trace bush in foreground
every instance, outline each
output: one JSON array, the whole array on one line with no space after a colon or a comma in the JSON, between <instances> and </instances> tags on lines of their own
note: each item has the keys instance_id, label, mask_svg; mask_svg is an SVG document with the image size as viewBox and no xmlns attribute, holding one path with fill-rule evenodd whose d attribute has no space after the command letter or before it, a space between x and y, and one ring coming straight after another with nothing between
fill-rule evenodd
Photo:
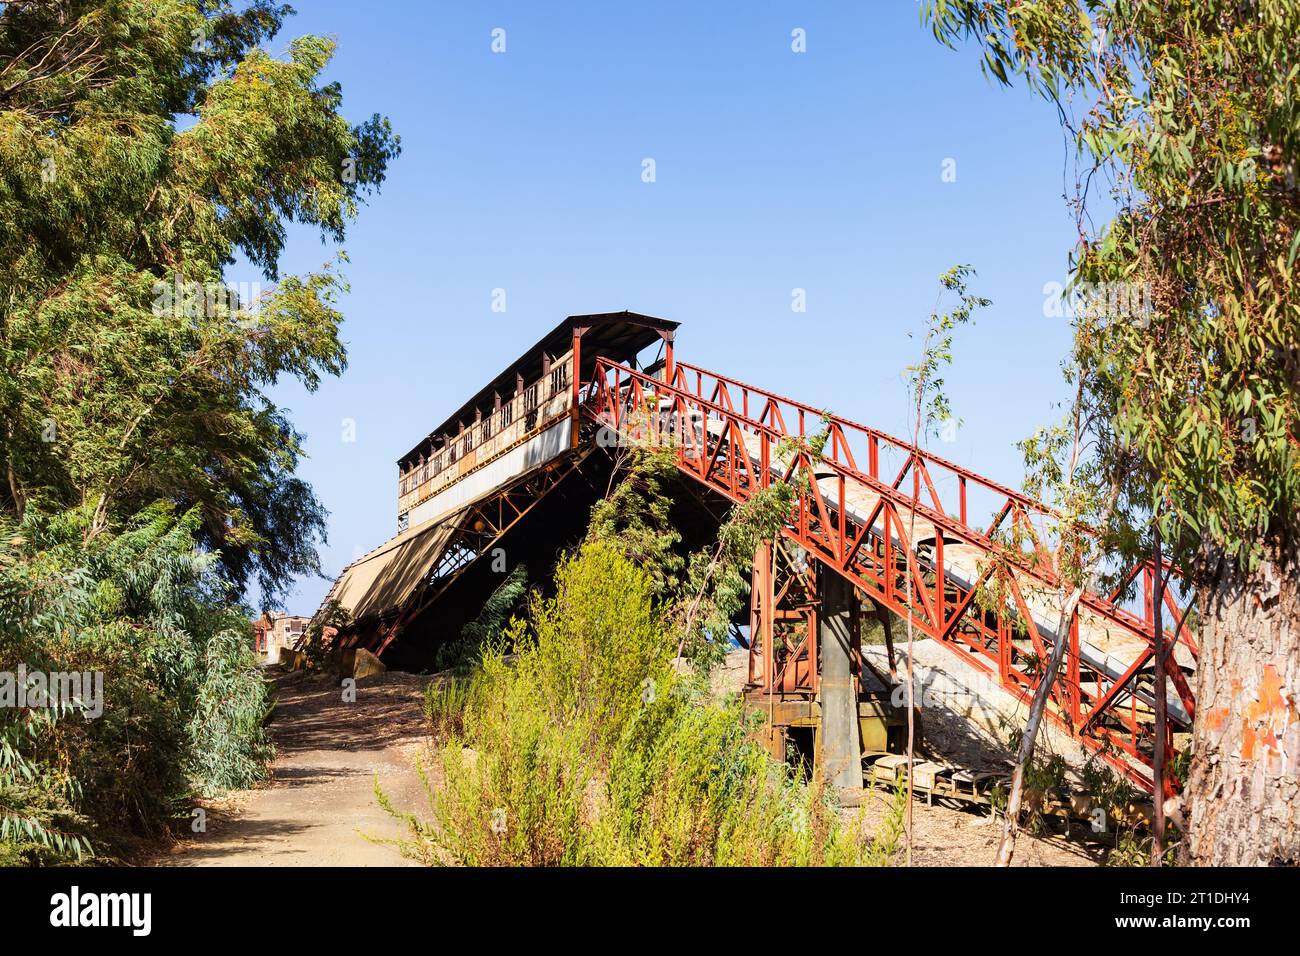
<instances>
[{"instance_id":1,"label":"bush in foreground","mask_svg":"<svg viewBox=\"0 0 1300 956\"><path fill-rule=\"evenodd\" d=\"M534 601L527 621L515 620L497 645L486 647L475 675L431 686L427 706L438 748L439 782L427 781L430 817L398 813L376 786L382 805L409 825L409 838L395 841L404 854L429 864L506 865L821 865L889 862L897 842L897 827L888 823L882 837L868 840L857 824L844 824L819 789L799 782L750 738L740 704L711 702L697 677L675 673L670 663L676 640L664 624L652 577L609 542L589 541L558 565L554 598Z\"/></svg>"}]
</instances>

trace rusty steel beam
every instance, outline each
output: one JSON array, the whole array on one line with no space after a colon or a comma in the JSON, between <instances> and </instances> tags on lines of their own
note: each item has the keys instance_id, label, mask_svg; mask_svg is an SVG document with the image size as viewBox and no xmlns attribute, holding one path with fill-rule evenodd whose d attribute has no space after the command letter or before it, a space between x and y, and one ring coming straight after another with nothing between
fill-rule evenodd
<instances>
[{"instance_id":1,"label":"rusty steel beam","mask_svg":"<svg viewBox=\"0 0 1300 956\"><path fill-rule=\"evenodd\" d=\"M680 471L738 503L777 480L795 484L797 496L783 536L803 547L818 563L849 579L870 599L903 618L911 616L918 630L998 680L1005 691L1029 701L1037 684L1034 660L1048 649L1027 603L1021 582L1032 583L1036 593L1054 593L1060 582L1036 560L1045 550L1035 526L1059 517L1054 511L1017 492L881 432L678 360L664 381L602 358L598 359L586 392L583 414L620 432L643 431L650 442L672 442ZM1154 644L1154 603L1149 601L1142 615L1120 605L1117 598L1088 593L1071 623L1066 667L1053 690L1049 719L1134 781L1149 787L1151 728L1138 714L1141 667L1133 666L1103 693L1104 674L1081 658L1079 627L1081 612L1148 649ZM986 557L976 581L963 583L948 575L943 550L960 544ZM1171 680L1189 717L1196 702L1171 650L1157 670ZM1168 646L1183 646L1194 661L1198 650L1166 588L1156 600L1175 609L1176 624ZM848 513L845 496L850 489L863 490L877 499L867 521ZM979 608L975 592L985 583L999 584L1010 598L1010 607ZM983 530L968 520L972 492L994 501L992 522ZM1008 548L993 537L1004 521L1032 545L1029 553ZM1175 573L1164 559L1130 568L1127 581ZM807 442L813 427L829 432L824 452L814 459ZM928 544L916 546L908 532L913 520L934 530ZM936 474L955 480L955 501L940 494ZM765 638L776 618L761 618L761 600L751 611ZM896 473L885 475L882 451L904 459ZM865 464L855 457L850 437L865 445ZM766 686L779 691L786 675L777 670ZM771 660L761 659L765 676Z\"/></svg>"},{"instance_id":2,"label":"rusty steel beam","mask_svg":"<svg viewBox=\"0 0 1300 956\"><path fill-rule=\"evenodd\" d=\"M1159 867L1162 863L1165 829L1164 804L1166 785L1165 771L1168 741L1168 722L1165 671L1166 657L1162 617L1164 590L1163 574L1157 573L1154 577L1154 591L1152 607L1155 672L1155 720L1152 768L1153 827L1152 864ZM1160 533L1158 523L1154 529L1154 566L1158 568L1162 566Z\"/></svg>"},{"instance_id":3,"label":"rusty steel beam","mask_svg":"<svg viewBox=\"0 0 1300 956\"><path fill-rule=\"evenodd\" d=\"M427 610L462 576L487 554L555 488L579 467L593 451L595 447L587 447L556 460L498 490L496 494L480 502L462 520L458 536L448 543L448 552L455 548L464 559L449 566L442 562L399 611L394 620L377 630L368 643L368 648L378 656L383 654L401 635L402 631Z\"/></svg>"}]
</instances>

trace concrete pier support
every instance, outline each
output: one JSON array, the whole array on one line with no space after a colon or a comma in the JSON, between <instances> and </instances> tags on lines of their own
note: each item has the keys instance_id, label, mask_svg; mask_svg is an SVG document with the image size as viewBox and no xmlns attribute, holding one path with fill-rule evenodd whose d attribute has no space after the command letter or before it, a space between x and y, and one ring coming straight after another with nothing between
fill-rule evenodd
<instances>
[{"instance_id":1,"label":"concrete pier support","mask_svg":"<svg viewBox=\"0 0 1300 956\"><path fill-rule=\"evenodd\" d=\"M860 731L852 669L851 625L855 601L852 585L842 577L827 569L821 568L818 575L820 606L818 617L818 638L821 660L820 696L821 718L819 741L821 771L826 785L842 789L862 787Z\"/></svg>"}]
</instances>

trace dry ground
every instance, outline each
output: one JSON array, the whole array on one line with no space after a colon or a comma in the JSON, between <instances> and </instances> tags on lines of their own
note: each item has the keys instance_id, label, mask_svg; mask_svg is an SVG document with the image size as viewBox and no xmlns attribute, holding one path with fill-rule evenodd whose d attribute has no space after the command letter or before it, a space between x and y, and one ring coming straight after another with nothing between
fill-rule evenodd
<instances>
[{"instance_id":1,"label":"dry ground","mask_svg":"<svg viewBox=\"0 0 1300 956\"><path fill-rule=\"evenodd\" d=\"M991 866L994 859L1000 834L998 821L986 813L957 804L928 806L919 795L914 810L913 864L917 866ZM1101 848L1098 844L1081 840L1076 833L1074 840L1067 839L1064 834L1022 835L1017 842L1013 866L1093 866L1101 862ZM869 826L874 829L884 817L891 795L877 793L865 795L861 810Z\"/></svg>"},{"instance_id":2,"label":"dry ground","mask_svg":"<svg viewBox=\"0 0 1300 956\"><path fill-rule=\"evenodd\" d=\"M394 847L374 843L362 836L401 837L403 828L377 805L373 790L375 776L399 810L420 810L426 797L415 769L415 759L426 745L421 696L429 677L390 672L358 682L355 703L344 703L336 680L322 676L305 676L300 672L276 677L277 711L269 730L278 749L269 782L255 789L237 792L224 800L206 804L207 831L179 844L157 863L168 866L392 866L406 863Z\"/></svg>"},{"instance_id":3,"label":"dry ground","mask_svg":"<svg viewBox=\"0 0 1300 956\"><path fill-rule=\"evenodd\" d=\"M278 751L268 783L206 804L208 831L180 843L156 862L164 866L386 866L406 864L395 848L367 840L365 836L400 837L402 826L378 808L372 788L375 775L398 809L422 812L427 803L414 765L428 752L420 697L430 677L391 672L359 682L356 703L344 703L335 679L298 673L276 676L277 712L270 729ZM997 824L989 815L959 807L929 806L919 800L915 807L914 864L926 866L989 865L998 839ZM1015 863L1026 866L1084 866L1098 863L1098 847L1058 835L1021 838ZM933 731L932 747L955 758L997 759L988 734L974 731L957 715L930 713L927 729ZM743 656L732 655L715 675L715 690L725 693L744 681ZM885 795L868 794L860 810L846 809L844 814L863 813L872 829L884 817Z\"/></svg>"}]
</instances>

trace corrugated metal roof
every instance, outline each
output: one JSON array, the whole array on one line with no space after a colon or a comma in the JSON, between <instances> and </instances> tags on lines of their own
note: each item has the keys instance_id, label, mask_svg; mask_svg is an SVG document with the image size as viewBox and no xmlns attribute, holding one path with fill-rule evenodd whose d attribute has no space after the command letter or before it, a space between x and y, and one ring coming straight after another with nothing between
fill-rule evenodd
<instances>
[{"instance_id":1,"label":"corrugated metal roof","mask_svg":"<svg viewBox=\"0 0 1300 956\"><path fill-rule=\"evenodd\" d=\"M348 566L333 586L327 598L335 601L350 613L353 623L372 617L380 616L401 606L425 579L441 559L464 514L463 509L443 518L429 521L403 532Z\"/></svg>"}]
</instances>

